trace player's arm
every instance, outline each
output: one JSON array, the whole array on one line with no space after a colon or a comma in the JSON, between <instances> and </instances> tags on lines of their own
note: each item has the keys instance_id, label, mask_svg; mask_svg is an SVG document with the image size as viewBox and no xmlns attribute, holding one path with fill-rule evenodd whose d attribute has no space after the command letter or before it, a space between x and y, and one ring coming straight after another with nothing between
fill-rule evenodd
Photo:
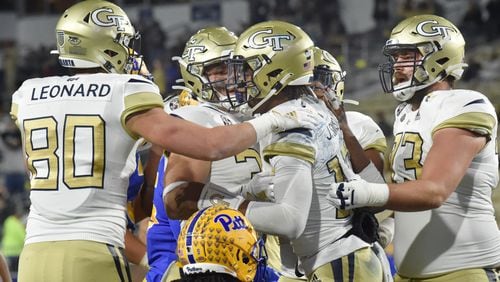
<instances>
[{"instance_id":1,"label":"player's arm","mask_svg":"<svg viewBox=\"0 0 500 282\"><path fill-rule=\"evenodd\" d=\"M417 180L396 184L384 184L368 183L362 180L353 181L346 183L334 184L332 189L326 197L336 207L349 209L366 206L384 207L388 209L408 212L428 210L440 207L455 189L464 176L473 159L479 151L483 149L487 141L487 137L468 130L456 128L443 128L435 132L433 136L433 144L423 165L421 177Z\"/></svg>"},{"instance_id":2,"label":"player's arm","mask_svg":"<svg viewBox=\"0 0 500 282\"><path fill-rule=\"evenodd\" d=\"M1 281L7 282L11 282L12 280L9 269L8 264L6 260L4 255L0 253L0 275Z\"/></svg>"},{"instance_id":3,"label":"player's arm","mask_svg":"<svg viewBox=\"0 0 500 282\"><path fill-rule=\"evenodd\" d=\"M127 228L125 235L125 255L128 260L134 264L144 266L142 267L147 267L147 260L145 259L146 253L146 245L142 242Z\"/></svg>"},{"instance_id":4,"label":"player's arm","mask_svg":"<svg viewBox=\"0 0 500 282\"><path fill-rule=\"evenodd\" d=\"M156 174L159 162L164 152L162 148L153 144L149 150L148 158L144 167L144 182L142 185L137 197L133 200L134 216L134 220L138 222L145 218L150 216L152 211L153 203L154 188L156 180Z\"/></svg>"},{"instance_id":5,"label":"player's arm","mask_svg":"<svg viewBox=\"0 0 500 282\"><path fill-rule=\"evenodd\" d=\"M134 134L141 136L152 143L161 146L166 150L202 160L217 160L234 155L252 146L256 141L272 132L278 132L293 128L301 127L312 128L319 122L320 116L308 110L295 110L291 113L280 113L273 111L264 114L258 117L240 124L206 128L188 121L173 117L165 113L162 108L157 107L146 110L133 112L133 109L127 109L123 118L127 130Z\"/></svg>"},{"instance_id":6,"label":"player's arm","mask_svg":"<svg viewBox=\"0 0 500 282\"><path fill-rule=\"evenodd\" d=\"M357 138L351 130L349 126L345 111L343 105L336 106L329 100L325 98L323 100L331 112L336 116L339 123L339 126L342 131L344 137L344 141L351 157L350 159L354 172L360 174L369 181L380 182L384 182L382 175L383 175L384 161L380 152L375 149L364 150ZM380 175L376 175L376 171L373 171L373 168L370 164L371 161Z\"/></svg>"},{"instance_id":7,"label":"player's arm","mask_svg":"<svg viewBox=\"0 0 500 282\"><path fill-rule=\"evenodd\" d=\"M198 210L197 203L205 182L209 180L211 162L207 161L193 159L188 157L177 154L170 154L168 164L165 175L165 185L166 193L164 199L165 209L169 218L176 219L187 219L191 215Z\"/></svg>"},{"instance_id":8,"label":"player's arm","mask_svg":"<svg viewBox=\"0 0 500 282\"><path fill-rule=\"evenodd\" d=\"M313 183L311 169L312 166L310 162L297 158L285 156L276 156L271 160L275 173L273 182L274 186L275 203L266 202L248 201L243 202L239 208L247 217L258 231L269 234L274 234L286 237L290 239L295 239L303 232L306 224L312 199Z\"/></svg>"},{"instance_id":9,"label":"player's arm","mask_svg":"<svg viewBox=\"0 0 500 282\"><path fill-rule=\"evenodd\" d=\"M420 179L399 184L389 184L390 193L389 198L385 207L393 210L406 211L420 211L440 207L443 203L456 188L465 174L473 159L486 144L487 138L467 130L455 128L444 128L435 132L433 136L433 144L422 167L422 175Z\"/></svg>"}]
</instances>

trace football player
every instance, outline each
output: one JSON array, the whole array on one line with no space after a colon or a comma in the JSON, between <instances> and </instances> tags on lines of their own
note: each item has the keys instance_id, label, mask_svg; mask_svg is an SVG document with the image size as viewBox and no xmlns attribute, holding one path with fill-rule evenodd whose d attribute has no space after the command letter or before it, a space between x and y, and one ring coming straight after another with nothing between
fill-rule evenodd
<instances>
[{"instance_id":1,"label":"football player","mask_svg":"<svg viewBox=\"0 0 500 282\"><path fill-rule=\"evenodd\" d=\"M174 282L246 282L255 281L264 282L265 262L262 239L257 240L257 235L251 223L241 212L230 208L225 205L218 204L201 210L194 214L187 220L182 229L178 240L177 251L179 259L179 264L182 268L182 278Z\"/></svg>"},{"instance_id":2,"label":"football player","mask_svg":"<svg viewBox=\"0 0 500 282\"><path fill-rule=\"evenodd\" d=\"M498 182L498 161L494 140L497 129L497 117L493 106L486 96L478 92L470 90L453 89L454 82L460 79L465 68L464 59L464 39L456 26L446 19L433 15L418 15L404 20L395 26L383 50L389 61L379 67L381 82L384 89L402 103L396 108L394 128L395 142L390 157L393 184L375 184L360 180L335 185L328 197L338 207L348 209L364 206L378 206L395 210L394 256L397 269L396 281L493 281L498 280L500 263L500 232L494 219L491 194Z\"/></svg>"},{"instance_id":3,"label":"football player","mask_svg":"<svg viewBox=\"0 0 500 282\"><path fill-rule=\"evenodd\" d=\"M344 100L344 89L345 73L335 58L327 51L314 46L314 68L313 89L317 97L323 100L331 111L338 119L340 128L342 130L346 147L342 152L350 161L353 171L370 180L374 181L383 182L384 156L387 146L385 137L379 127L370 117L359 112L351 111L344 111L344 103L358 104L354 100ZM376 233L378 225L377 219L368 211L357 211L354 216L353 223L357 227L356 233L371 243L374 243L373 248L377 248L376 251L384 266L386 281L392 281L389 264L382 246L388 245L392 239L393 222L392 218L385 219L381 224L382 228L381 232ZM280 243L282 266L281 271L283 276L280 281L306 280L293 254L288 240L281 238ZM375 240L383 241L383 245L377 244Z\"/></svg>"},{"instance_id":4,"label":"football player","mask_svg":"<svg viewBox=\"0 0 500 282\"><path fill-rule=\"evenodd\" d=\"M61 65L74 71L75 75L27 79L12 96L11 114L21 131L27 166L30 172L31 206L27 222L26 242L19 262L19 281L119 281L130 280L127 263L123 256L125 225L126 192L129 176L135 168L133 144L139 136L170 151L204 159L220 159L241 152L272 131L305 126L313 127L315 122L308 113L295 111L299 117L274 113L236 125L207 128L170 116L163 111L163 103L157 87L153 82L139 75L129 74L136 59L134 47L139 37L124 11L116 5L105 1L82 1L67 9L56 24L57 51Z\"/></svg>"},{"instance_id":5,"label":"football player","mask_svg":"<svg viewBox=\"0 0 500 282\"><path fill-rule=\"evenodd\" d=\"M223 27L211 27L200 30L189 39L180 58L175 58L179 63L181 73L184 83L201 103L195 106L186 106L173 111L172 114L181 118L195 122L207 127L213 127L219 125L242 123L242 115L232 109L225 92L225 88L227 77L227 60L235 45L237 38L234 34ZM219 161L212 162L193 159L188 157L173 153L169 155L167 170L165 174L165 205L169 218L187 218L198 209L196 205L189 207L184 206L197 202L184 201L184 197L193 197L195 191L201 192L202 183L208 180L226 188L231 192L237 194L248 192L252 195L252 191L242 191L242 185L247 183L261 171L261 159L257 148L251 147L241 153ZM171 268L166 278L170 280L175 272L175 268ZM153 256L154 249L148 252ZM157 212L164 209L160 207ZM167 266L163 266L164 271Z\"/></svg>"},{"instance_id":6,"label":"football player","mask_svg":"<svg viewBox=\"0 0 500 282\"><path fill-rule=\"evenodd\" d=\"M246 199L234 197L224 188L210 182L205 184L199 198L192 199L200 209L209 206L215 201L223 201L243 212L258 231L268 234L277 234L290 240L295 254L299 256L307 278L313 280L323 280L342 279L343 266L342 261L349 261L361 267L351 268L354 279L369 281L382 281L382 268L375 254L366 242L355 236L349 236L351 214L338 211L325 199L332 182L350 179L355 176L341 150L343 146L342 136L337 120L315 96L309 86L313 75L313 42L303 30L290 23L278 21L269 21L254 25L242 33L237 41L233 56L229 61L228 80L226 87L227 99L234 109L246 105L246 113L261 114L272 111L288 112L294 109L308 110L321 118L321 123L311 130L300 128L277 134L269 134L260 144L263 158L269 166L268 170L274 173L273 180L275 202L250 201Z\"/></svg>"},{"instance_id":7,"label":"football player","mask_svg":"<svg viewBox=\"0 0 500 282\"><path fill-rule=\"evenodd\" d=\"M152 201L153 205L146 235L147 245L147 259L149 267L146 277L146 281L167 281L167 270L177 258L175 251L180 230L180 221L171 219L167 216L163 202L164 176L165 170L168 162L167 155L153 146L150 152L150 156L161 156L157 165L156 179L154 187L153 197ZM164 110L169 113L182 106L199 103L195 100L191 99L191 94L185 90L178 95L172 95L166 98L164 102ZM179 277L179 271L178 273L173 268L169 277L169 281Z\"/></svg>"}]
</instances>

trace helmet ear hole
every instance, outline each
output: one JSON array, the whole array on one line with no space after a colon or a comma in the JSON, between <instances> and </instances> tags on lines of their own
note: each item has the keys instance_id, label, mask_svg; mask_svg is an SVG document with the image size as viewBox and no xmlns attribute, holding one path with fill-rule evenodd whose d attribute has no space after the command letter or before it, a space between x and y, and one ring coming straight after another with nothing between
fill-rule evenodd
<instances>
[{"instance_id":1,"label":"helmet ear hole","mask_svg":"<svg viewBox=\"0 0 500 282\"><path fill-rule=\"evenodd\" d=\"M112 50L107 49L107 50L104 51L104 54L105 52L108 56L113 57L117 55L118 55L118 53Z\"/></svg>"},{"instance_id":2,"label":"helmet ear hole","mask_svg":"<svg viewBox=\"0 0 500 282\"><path fill-rule=\"evenodd\" d=\"M446 64L449 60L449 58L447 57L446 57L436 60L437 63L441 65L442 65Z\"/></svg>"}]
</instances>

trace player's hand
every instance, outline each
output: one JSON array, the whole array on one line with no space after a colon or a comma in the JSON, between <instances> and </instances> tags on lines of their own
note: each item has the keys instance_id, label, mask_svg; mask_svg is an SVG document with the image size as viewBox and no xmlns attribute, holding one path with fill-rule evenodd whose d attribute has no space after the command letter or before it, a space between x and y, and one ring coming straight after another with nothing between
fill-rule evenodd
<instances>
[{"instance_id":1,"label":"player's hand","mask_svg":"<svg viewBox=\"0 0 500 282\"><path fill-rule=\"evenodd\" d=\"M247 121L253 125L257 135L257 140L259 140L270 133L274 132L275 133L284 131L295 128L304 128L314 130L323 120L319 114L313 110L309 109L296 109L289 112L279 112L273 110L251 120Z\"/></svg>"},{"instance_id":2,"label":"player's hand","mask_svg":"<svg viewBox=\"0 0 500 282\"><path fill-rule=\"evenodd\" d=\"M387 184L381 184L369 183L361 179L348 182L334 183L332 184L331 189L326 197L329 202L336 207L342 209L352 209L367 206L377 207L378 206L382 206L388 201L389 195L389 189Z\"/></svg>"},{"instance_id":3,"label":"player's hand","mask_svg":"<svg viewBox=\"0 0 500 282\"><path fill-rule=\"evenodd\" d=\"M275 198L274 193L274 186L273 181L274 175L270 172L262 172L253 176L253 178L246 184L242 185L241 194L245 199L250 200L269 201L274 202Z\"/></svg>"},{"instance_id":4,"label":"player's hand","mask_svg":"<svg viewBox=\"0 0 500 282\"><path fill-rule=\"evenodd\" d=\"M133 64L131 72L131 74L137 74L142 76L150 80L153 80L153 76L147 67L145 62L142 56L137 56L132 58L133 60Z\"/></svg>"}]
</instances>

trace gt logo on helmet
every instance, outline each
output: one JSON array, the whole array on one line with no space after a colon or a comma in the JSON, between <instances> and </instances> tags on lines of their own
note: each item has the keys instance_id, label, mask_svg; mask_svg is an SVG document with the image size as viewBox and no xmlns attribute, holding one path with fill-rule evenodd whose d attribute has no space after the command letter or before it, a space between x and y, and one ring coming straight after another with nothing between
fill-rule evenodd
<instances>
[{"instance_id":1,"label":"gt logo on helmet","mask_svg":"<svg viewBox=\"0 0 500 282\"><path fill-rule=\"evenodd\" d=\"M441 35L441 37L445 39L450 37L448 33L448 29L454 31L454 29L450 27L444 26L435 25L431 25L430 28L433 32L428 32L424 30L424 26L431 24L438 24L438 22L434 20L429 20L419 23L416 28L417 32L417 33L423 36L427 36L429 37Z\"/></svg>"},{"instance_id":2,"label":"gt logo on helmet","mask_svg":"<svg viewBox=\"0 0 500 282\"><path fill-rule=\"evenodd\" d=\"M182 56L183 59L187 58L187 61L194 61L195 59L195 54L201 53L207 50L206 49L204 46L192 46L190 47L186 47L186 49Z\"/></svg>"},{"instance_id":3,"label":"gt logo on helmet","mask_svg":"<svg viewBox=\"0 0 500 282\"><path fill-rule=\"evenodd\" d=\"M273 33L272 29L258 31L253 34L249 37L248 42L250 47L256 49L260 49L264 48L268 46L273 47L272 50L275 51L282 51L283 47L281 41L284 40L291 40L294 38L290 35L281 35L263 36L260 38L257 37L262 34L271 34Z\"/></svg>"},{"instance_id":4,"label":"gt logo on helmet","mask_svg":"<svg viewBox=\"0 0 500 282\"><path fill-rule=\"evenodd\" d=\"M128 19L122 16L118 15L106 15L105 18L108 21L102 21L100 18L100 14L105 12L109 13L113 13L113 10L110 8L99 8L101 9L94 10L91 14L91 18L94 23L99 26L108 27L113 26L117 26L117 31L125 31L125 28L123 26L129 25Z\"/></svg>"}]
</instances>

